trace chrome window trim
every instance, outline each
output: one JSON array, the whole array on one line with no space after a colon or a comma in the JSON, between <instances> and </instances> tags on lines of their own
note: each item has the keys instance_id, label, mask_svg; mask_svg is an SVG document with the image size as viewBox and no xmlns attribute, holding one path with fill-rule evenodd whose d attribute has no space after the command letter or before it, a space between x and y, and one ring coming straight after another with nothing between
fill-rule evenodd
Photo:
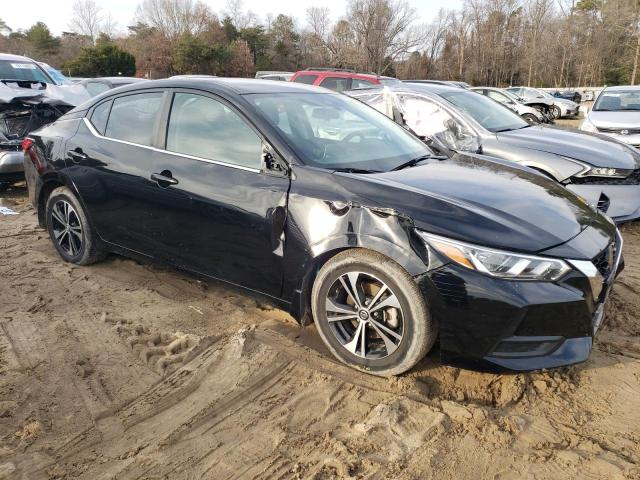
<instances>
[{"instance_id":1,"label":"chrome window trim","mask_svg":"<svg viewBox=\"0 0 640 480\"><path fill-rule=\"evenodd\" d=\"M218 161L171 151L150 146L135 143L109 137L100 134L90 122L87 117L83 117L84 122L87 127L93 136L101 139L119 143L143 148L161 153L170 154L189 159L222 166L238 169L255 173L262 173L261 169L252 168L224 162Z\"/></svg>"}]
</instances>

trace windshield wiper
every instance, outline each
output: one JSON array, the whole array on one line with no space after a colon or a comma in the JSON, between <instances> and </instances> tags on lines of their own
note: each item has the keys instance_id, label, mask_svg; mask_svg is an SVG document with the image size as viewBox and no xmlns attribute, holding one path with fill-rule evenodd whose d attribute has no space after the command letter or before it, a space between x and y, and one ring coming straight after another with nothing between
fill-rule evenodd
<instances>
[{"instance_id":1,"label":"windshield wiper","mask_svg":"<svg viewBox=\"0 0 640 480\"><path fill-rule=\"evenodd\" d=\"M390 170L392 171L396 171L415 166L416 165L422 161L432 158L432 154L426 154L415 158L396 167Z\"/></svg>"},{"instance_id":2,"label":"windshield wiper","mask_svg":"<svg viewBox=\"0 0 640 480\"><path fill-rule=\"evenodd\" d=\"M349 173L362 174L383 173L379 170L364 169L358 168L348 168L344 167L346 168L331 168L335 172Z\"/></svg>"}]
</instances>

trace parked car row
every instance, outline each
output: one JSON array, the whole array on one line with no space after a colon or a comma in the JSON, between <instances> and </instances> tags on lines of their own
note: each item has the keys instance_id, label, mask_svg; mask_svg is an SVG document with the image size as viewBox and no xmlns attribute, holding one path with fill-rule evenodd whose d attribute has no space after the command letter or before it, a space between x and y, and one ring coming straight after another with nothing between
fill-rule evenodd
<instances>
[{"instance_id":1,"label":"parked car row","mask_svg":"<svg viewBox=\"0 0 640 480\"><path fill-rule=\"evenodd\" d=\"M640 168L636 149L581 132L568 139L557 129L531 125L495 101L460 87L404 83L349 91L350 96L295 82L215 78L178 78L137 83L102 93L28 135L22 144L30 200L62 259L84 266L100 260L109 252L166 263L201 276L223 280L267 296L303 324L313 319L328 349L339 361L376 375L396 375L413 367L439 341L442 362L479 368L526 370L564 366L588 359L613 282L623 267L622 238L612 220L564 186L580 186L578 178L588 181L601 166ZM593 157L572 159L574 145L587 141ZM540 173L547 165L562 178ZM542 136L553 139L540 145Z\"/></svg>"}]
</instances>

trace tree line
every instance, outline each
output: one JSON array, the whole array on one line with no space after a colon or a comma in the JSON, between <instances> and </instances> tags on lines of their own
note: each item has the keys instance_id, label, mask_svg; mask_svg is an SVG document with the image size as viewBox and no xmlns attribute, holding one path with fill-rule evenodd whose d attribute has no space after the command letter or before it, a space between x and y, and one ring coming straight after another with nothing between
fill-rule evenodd
<instances>
[{"instance_id":1,"label":"tree line","mask_svg":"<svg viewBox=\"0 0 640 480\"><path fill-rule=\"evenodd\" d=\"M407 78L424 78L467 81L472 84L497 86L520 85L551 87L637 83L640 76L640 0L466 0L460 8L451 10L441 9L430 23L421 21L415 9L405 0L346 0L344 12L332 12L324 7L309 7L303 20L283 14L261 18L243 7L242 0L228 0L219 13L200 0L144 0L138 5L131 25L120 26L93 0L75 0L70 17L69 30L56 37L42 21L23 31L15 31L0 19L0 51L27 55L60 68L64 73L77 76L132 75L160 78L177 74L209 74L223 76L253 76L257 70L293 71L311 66L343 68Z\"/></svg>"}]
</instances>

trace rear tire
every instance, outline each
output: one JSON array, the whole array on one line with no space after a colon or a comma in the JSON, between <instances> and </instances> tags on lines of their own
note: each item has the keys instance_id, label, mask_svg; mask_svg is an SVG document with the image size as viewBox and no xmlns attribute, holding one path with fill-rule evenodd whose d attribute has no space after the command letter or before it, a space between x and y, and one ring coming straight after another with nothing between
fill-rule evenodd
<instances>
[{"instance_id":1,"label":"rear tire","mask_svg":"<svg viewBox=\"0 0 640 480\"><path fill-rule=\"evenodd\" d=\"M437 325L430 315L424 296L415 281L399 264L379 253L363 249L351 249L335 255L320 269L314 283L311 296L312 313L320 336L333 355L342 362L357 369L380 376L390 376L400 374L410 369L423 358L432 347L437 337Z\"/></svg>"},{"instance_id":2,"label":"rear tire","mask_svg":"<svg viewBox=\"0 0 640 480\"><path fill-rule=\"evenodd\" d=\"M106 256L106 252L100 247L99 242L80 203L71 190L66 187L58 187L51 191L46 204L46 223L50 238L61 257L68 262L80 265L88 265L101 260Z\"/></svg>"}]
</instances>

